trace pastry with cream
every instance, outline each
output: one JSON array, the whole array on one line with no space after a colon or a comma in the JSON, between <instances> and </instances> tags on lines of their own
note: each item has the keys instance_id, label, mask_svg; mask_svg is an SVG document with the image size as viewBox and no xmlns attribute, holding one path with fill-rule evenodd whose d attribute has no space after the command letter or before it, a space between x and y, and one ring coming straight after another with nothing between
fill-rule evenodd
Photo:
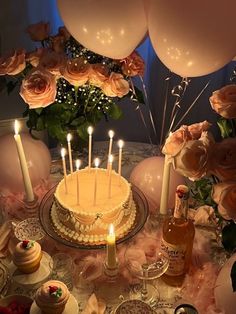
<instances>
[{"instance_id":1,"label":"pastry with cream","mask_svg":"<svg viewBox=\"0 0 236 314\"><path fill-rule=\"evenodd\" d=\"M13 252L13 257L12 255L13 262L20 271L24 273L29 274L34 272L39 268L42 255L41 247L39 243L31 240L26 240L19 242L16 246Z\"/></svg>"}]
</instances>

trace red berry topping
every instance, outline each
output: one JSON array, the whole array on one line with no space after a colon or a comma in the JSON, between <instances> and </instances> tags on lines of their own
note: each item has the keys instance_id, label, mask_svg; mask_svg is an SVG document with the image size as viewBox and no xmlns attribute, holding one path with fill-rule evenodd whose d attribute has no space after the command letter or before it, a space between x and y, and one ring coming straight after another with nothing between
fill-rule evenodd
<instances>
[{"instance_id":1,"label":"red berry topping","mask_svg":"<svg viewBox=\"0 0 236 314\"><path fill-rule=\"evenodd\" d=\"M26 249L30 241L28 240L23 240L22 243L22 247Z\"/></svg>"},{"instance_id":2,"label":"red berry topping","mask_svg":"<svg viewBox=\"0 0 236 314\"><path fill-rule=\"evenodd\" d=\"M58 287L56 286L49 286L49 293L51 294L57 291L58 289Z\"/></svg>"}]
</instances>

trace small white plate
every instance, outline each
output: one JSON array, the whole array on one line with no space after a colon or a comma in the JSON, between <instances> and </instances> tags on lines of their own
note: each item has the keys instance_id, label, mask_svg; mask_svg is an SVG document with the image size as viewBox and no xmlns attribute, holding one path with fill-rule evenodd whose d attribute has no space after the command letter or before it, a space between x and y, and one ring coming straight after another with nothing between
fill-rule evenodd
<instances>
[{"instance_id":1,"label":"small white plate","mask_svg":"<svg viewBox=\"0 0 236 314\"><path fill-rule=\"evenodd\" d=\"M12 275L12 279L13 279L15 283L26 286L30 285L34 286L42 282L48 278L51 272L51 270L50 263L52 266L52 260L51 256L47 253L43 251L42 254L42 258L40 264L40 266L38 270L30 274L25 274L19 271L13 262L9 265L9 269Z\"/></svg>"},{"instance_id":2,"label":"small white plate","mask_svg":"<svg viewBox=\"0 0 236 314\"><path fill-rule=\"evenodd\" d=\"M62 314L78 314L78 310L79 310L78 304L75 298L71 293L67 303L66 304L65 309ZM34 301L32 305L30 310L30 314L40 314L42 313L40 309Z\"/></svg>"}]
</instances>

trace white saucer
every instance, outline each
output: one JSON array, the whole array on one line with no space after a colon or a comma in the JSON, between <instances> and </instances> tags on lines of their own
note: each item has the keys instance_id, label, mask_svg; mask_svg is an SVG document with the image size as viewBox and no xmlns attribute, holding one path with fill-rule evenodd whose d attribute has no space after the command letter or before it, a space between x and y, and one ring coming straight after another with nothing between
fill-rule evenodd
<instances>
[{"instance_id":1,"label":"white saucer","mask_svg":"<svg viewBox=\"0 0 236 314\"><path fill-rule=\"evenodd\" d=\"M44 281L48 278L51 272L51 270L50 263L52 266L52 260L51 256L47 253L46 252L42 252L42 258L40 264L40 266L38 270L30 274L25 274L19 271L13 262L9 265L9 269L12 275L12 279L13 279L15 283L22 285L35 285Z\"/></svg>"},{"instance_id":2,"label":"white saucer","mask_svg":"<svg viewBox=\"0 0 236 314\"><path fill-rule=\"evenodd\" d=\"M68 302L66 304L65 309L62 314L78 314L78 310L79 310L78 304L75 298L71 293ZM40 309L34 301L30 309L30 314L41 314L41 310Z\"/></svg>"}]
</instances>

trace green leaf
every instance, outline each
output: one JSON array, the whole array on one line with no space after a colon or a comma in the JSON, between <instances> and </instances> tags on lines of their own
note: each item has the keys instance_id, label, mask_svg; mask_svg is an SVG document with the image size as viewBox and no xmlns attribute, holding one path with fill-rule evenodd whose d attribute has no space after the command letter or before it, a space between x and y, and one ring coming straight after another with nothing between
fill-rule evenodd
<instances>
[{"instance_id":1,"label":"green leaf","mask_svg":"<svg viewBox=\"0 0 236 314\"><path fill-rule=\"evenodd\" d=\"M236 263L235 261L232 267L230 275L231 277L233 292L235 292L236 290Z\"/></svg>"},{"instance_id":2,"label":"green leaf","mask_svg":"<svg viewBox=\"0 0 236 314\"><path fill-rule=\"evenodd\" d=\"M43 109L44 108L38 108L36 109L35 110L38 115L40 115L42 113Z\"/></svg>"},{"instance_id":3,"label":"green leaf","mask_svg":"<svg viewBox=\"0 0 236 314\"><path fill-rule=\"evenodd\" d=\"M72 126L78 126L84 123L85 121L85 117L83 116L81 116L73 120L70 124Z\"/></svg>"},{"instance_id":4,"label":"green leaf","mask_svg":"<svg viewBox=\"0 0 236 314\"><path fill-rule=\"evenodd\" d=\"M13 82L14 81L9 81L7 84L7 93L10 94L14 89L17 85L18 82L17 81Z\"/></svg>"},{"instance_id":5,"label":"green leaf","mask_svg":"<svg viewBox=\"0 0 236 314\"><path fill-rule=\"evenodd\" d=\"M110 103L107 112L111 118L115 119L116 120L121 118L122 116L122 111L118 105L114 103Z\"/></svg>"},{"instance_id":6,"label":"green leaf","mask_svg":"<svg viewBox=\"0 0 236 314\"><path fill-rule=\"evenodd\" d=\"M235 238L236 230L236 224L233 222L231 222L223 228L222 233L222 243L224 247L227 251L231 253L235 251L236 247L236 236Z\"/></svg>"},{"instance_id":7,"label":"green leaf","mask_svg":"<svg viewBox=\"0 0 236 314\"><path fill-rule=\"evenodd\" d=\"M87 121L83 124L78 128L77 127L77 132L80 138L81 136L82 140L86 141L88 137L88 134L87 129L91 124L91 123Z\"/></svg>"},{"instance_id":8,"label":"green leaf","mask_svg":"<svg viewBox=\"0 0 236 314\"><path fill-rule=\"evenodd\" d=\"M43 118L41 117L39 117L37 121L36 128L37 131L41 131L44 130L45 127Z\"/></svg>"},{"instance_id":9,"label":"green leaf","mask_svg":"<svg viewBox=\"0 0 236 314\"><path fill-rule=\"evenodd\" d=\"M222 118L220 118L217 122L217 124L220 130L222 138L227 138L231 136L232 134L232 126L229 120Z\"/></svg>"}]
</instances>

